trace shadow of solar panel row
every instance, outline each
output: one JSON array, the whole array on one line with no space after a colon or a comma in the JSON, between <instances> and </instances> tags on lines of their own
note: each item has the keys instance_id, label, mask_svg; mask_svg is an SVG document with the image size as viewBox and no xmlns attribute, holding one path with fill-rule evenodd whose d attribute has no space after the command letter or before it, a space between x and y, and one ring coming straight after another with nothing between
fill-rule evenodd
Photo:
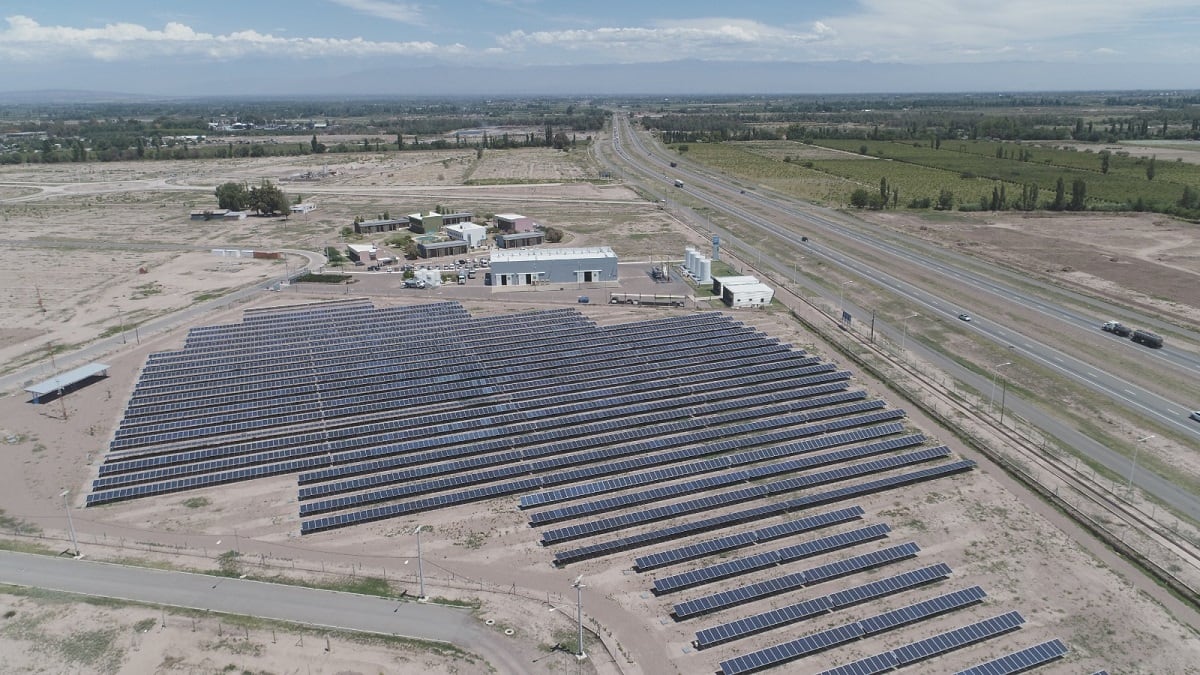
<instances>
[{"instance_id":1,"label":"shadow of solar panel row","mask_svg":"<svg viewBox=\"0 0 1200 675\"><path fill-rule=\"evenodd\" d=\"M509 437L519 435L522 443L537 444L575 437L595 437L579 441L586 446L686 432L696 428L705 430L692 432L687 442L696 442L721 437L733 432L729 427L705 428L738 420L752 419L738 426L738 433L749 433L776 426L788 426L800 423L791 416L766 419L753 419L763 413L763 409L736 410L703 417L692 417L689 408L657 412L633 418L611 420L554 428L538 431L535 424L509 431L500 438L447 449L443 454L435 456L420 454L416 462L408 450L389 445L344 452L333 458L336 465L322 474L326 478L361 474L425 462L437 458L448 458L516 447L517 443ZM849 379L845 372L803 378L795 383L800 387L837 379ZM481 432L468 436L463 440L479 439ZM308 482L308 477L301 477L301 483ZM657 428L645 427L651 424L659 424ZM554 463L547 459L546 467ZM614 430L618 432L600 436ZM614 457L618 454L613 452L608 455Z\"/></svg>"},{"instance_id":2,"label":"shadow of solar panel row","mask_svg":"<svg viewBox=\"0 0 1200 675\"><path fill-rule=\"evenodd\" d=\"M775 566L883 538L891 531L887 524L876 524L841 533L824 537L781 549L766 552L656 579L653 585L653 592L658 596L732 577L748 572Z\"/></svg>"},{"instance_id":3,"label":"shadow of solar panel row","mask_svg":"<svg viewBox=\"0 0 1200 675\"><path fill-rule=\"evenodd\" d=\"M178 442L206 436L236 433L286 424L298 424L306 419L319 419L328 427L348 423L342 418L394 411L401 392L397 392L393 398L363 396L365 403L339 406L309 403L302 406L280 406L276 415L244 413L223 416L215 415L206 420L187 419L129 430L119 430L111 448L126 448L169 441ZM488 423L497 424L510 420L554 417L562 413L560 406L573 406L579 409L587 409L585 401L604 399L619 400L623 392L635 392L644 397L651 393L664 398L672 390L682 392L706 390L700 383L680 381L675 387L669 388L653 382L636 382L606 389L596 386L582 394L578 392L543 397L517 405L501 404L472 410L475 417L494 416ZM788 378L835 370L833 364L818 364L798 368L768 371L724 380L718 386L731 387L760 383L759 390L768 391L789 388ZM426 423L409 422L406 426L420 429L423 435L446 434L445 425L431 426ZM364 429L360 423L354 427L364 433L376 432L384 424L397 428L404 423L400 420L390 420ZM460 426L468 426L472 421L463 419L463 415L447 411L438 413L441 419L450 419ZM230 423L221 423L232 418L252 418ZM528 408L519 412L503 413L514 408ZM203 422L204 427L192 427ZM184 434L182 439L175 434Z\"/></svg>"},{"instance_id":4,"label":"shadow of solar panel row","mask_svg":"<svg viewBox=\"0 0 1200 675\"><path fill-rule=\"evenodd\" d=\"M809 457L804 461L796 460L758 467L754 467L755 471L733 471L717 477L691 481L649 491L629 493L596 501L586 502L532 514L529 524L537 526L585 515L590 515L664 498L748 481L782 472L791 472L889 451L898 441L869 444ZM690 465L682 465L682 469L695 469L691 473L727 469L735 465L726 457ZM669 469L633 477L641 484L648 482L660 482L680 477L678 472ZM843 435L837 439L830 437L818 439L825 442L820 445L812 443L803 451L811 451L821 447L833 447L833 443L839 439L849 442L861 440L862 433L853 436ZM739 453L738 464L759 461L762 453L752 451L747 453ZM894 427L874 427L870 436L881 436ZM777 451L780 445L765 450Z\"/></svg>"},{"instance_id":5,"label":"shadow of solar panel row","mask_svg":"<svg viewBox=\"0 0 1200 675\"><path fill-rule=\"evenodd\" d=\"M461 415L440 412L402 421L321 429L318 447L294 448L295 455L344 451L332 458L333 463L345 463L363 456L382 456L407 453L441 445L453 445L486 438L502 439L507 436L524 435L524 442L535 442L530 434L540 424L537 420L503 426L485 427L496 423L494 418L463 420ZM630 407L652 409L714 398L740 395L743 391L713 391L706 395L644 402L640 406L604 407L605 400L594 401L595 412L551 419L551 423L541 422L543 437L558 438L684 417L746 403L733 398L688 409L667 410L641 418ZM100 476L168 465L246 454L245 443L232 442L226 445L193 450L156 447L139 459L124 459L129 454L111 455L100 468ZM284 436L252 442L256 449L278 449L296 444L299 438L311 438L300 430L290 430L295 436ZM395 428L403 424L422 429L422 437L435 431L444 436L419 438L401 444L379 445L394 439L409 439L415 434L396 431L370 435L382 428ZM562 414L556 408L527 411L526 417L539 417L551 412ZM486 427L458 434L446 435L446 430L455 425L460 428ZM496 446L481 448L477 452L512 447L512 442L503 442ZM432 420L449 418L461 420L443 425L425 424ZM646 395L624 396L618 400L645 401ZM588 418L617 417L590 424L585 424ZM376 446L367 451L356 451L354 446ZM454 454L465 454L466 449L460 447ZM809 378L801 378L792 382L800 384ZM347 475L356 472L347 467Z\"/></svg>"},{"instance_id":6,"label":"shadow of solar panel row","mask_svg":"<svg viewBox=\"0 0 1200 675\"><path fill-rule=\"evenodd\" d=\"M956 675L1011 675L1028 671L1065 656L1070 650L1060 640L1054 639L1000 657L958 672Z\"/></svg>"},{"instance_id":7,"label":"shadow of solar panel row","mask_svg":"<svg viewBox=\"0 0 1200 675\"><path fill-rule=\"evenodd\" d=\"M794 483L798 478L755 486L729 492L716 494L665 506L653 508L547 531L542 534L542 545L550 545L637 525L769 496L773 494L795 490ZM814 484L847 478L873 472L882 471L932 459L944 455L923 451L884 460L878 460L821 474L813 479ZM843 478L825 478L838 472Z\"/></svg>"},{"instance_id":8,"label":"shadow of solar panel row","mask_svg":"<svg viewBox=\"0 0 1200 675\"><path fill-rule=\"evenodd\" d=\"M841 601L848 595L855 598L877 598L897 593L947 578L952 571L945 563L938 563L835 593L790 605L698 631L694 643L699 650L802 621L815 616L838 610L863 601L848 603Z\"/></svg>"},{"instance_id":9,"label":"shadow of solar panel row","mask_svg":"<svg viewBox=\"0 0 1200 675\"><path fill-rule=\"evenodd\" d=\"M235 396L152 406L156 410L139 410L147 414L124 418L120 424L124 427L174 420L183 417L204 419L205 415L271 409L274 401L281 405L305 402L320 402L328 409L358 403L373 397L394 401L410 408L434 401L420 397L423 389L441 392L443 399L458 403L458 399L450 398L443 381L431 378L405 379L402 387L372 387L371 392L359 394L337 392L320 395L314 390L296 396L279 395L274 399L265 400L259 397ZM772 350L766 353L747 355L736 351L711 353L711 362L693 363L652 372L642 369L632 372L626 368L620 377L594 379L589 372L555 376L545 382L562 392L585 391L593 386L608 386L618 383L660 381L667 387L681 381L700 381L723 369L723 364L734 363L744 364L735 369L739 373L750 374L782 368L812 365L819 362L818 357L806 357L796 352ZM469 387L455 389L464 393L464 401L497 393L478 385L503 384L507 393L536 386L532 381L490 377L473 379Z\"/></svg>"},{"instance_id":10,"label":"shadow of solar panel row","mask_svg":"<svg viewBox=\"0 0 1200 675\"><path fill-rule=\"evenodd\" d=\"M681 562L776 539L861 518L864 512L858 505L848 508L765 527L754 530L712 539L687 546L660 552L637 558L634 567L637 571L642 572L667 566Z\"/></svg>"},{"instance_id":11,"label":"shadow of solar panel row","mask_svg":"<svg viewBox=\"0 0 1200 675\"><path fill-rule=\"evenodd\" d=\"M699 315L683 317L680 326L659 326L628 337L630 344L612 345L613 340L586 318L574 313L567 315L551 310L540 310L529 314L461 319L452 317L417 322L406 320L401 325L390 325L385 333L372 321L356 320L354 324L335 330L321 327L232 340L224 349L186 350L172 361L159 361L148 374L168 378L172 370L176 373L215 367L267 373L277 371L288 362L303 358L320 364L353 351L389 353L401 348L420 351L437 348L436 359L448 359L457 354L472 354L490 346L491 350L481 357L528 356L528 348L536 344L538 329L554 334L555 342L541 345L555 351L584 353L584 349L606 343L618 352L626 351L637 343L668 335L698 339L710 338L714 333L726 333L732 338L754 338L760 341L779 342L747 327L731 327L730 322Z\"/></svg>"},{"instance_id":12,"label":"shadow of solar panel row","mask_svg":"<svg viewBox=\"0 0 1200 675\"><path fill-rule=\"evenodd\" d=\"M555 565L564 566L574 562L619 552L642 546L789 512L831 502L964 472L974 468L975 464L971 459L958 461L866 483L729 513L663 529L590 545L556 553L554 559Z\"/></svg>"},{"instance_id":13,"label":"shadow of solar panel row","mask_svg":"<svg viewBox=\"0 0 1200 675\"><path fill-rule=\"evenodd\" d=\"M916 556L919 548L914 542L908 542L779 577L735 588L675 604L672 612L678 621L732 607L808 586L890 564Z\"/></svg>"},{"instance_id":14,"label":"shadow of solar panel row","mask_svg":"<svg viewBox=\"0 0 1200 675\"><path fill-rule=\"evenodd\" d=\"M877 617L871 617L865 620L839 626L731 659L720 664L723 674L727 675L754 672L779 665L829 649L870 635L868 628ZM913 619L905 623L923 620L979 602L985 594L978 586L973 588L945 595L904 609ZM880 658L870 663L877 668L887 662L887 657L879 654ZM897 662L892 667L903 665L899 658L899 650L893 650L892 654ZM889 630L903 624L896 624L883 630Z\"/></svg>"}]
</instances>

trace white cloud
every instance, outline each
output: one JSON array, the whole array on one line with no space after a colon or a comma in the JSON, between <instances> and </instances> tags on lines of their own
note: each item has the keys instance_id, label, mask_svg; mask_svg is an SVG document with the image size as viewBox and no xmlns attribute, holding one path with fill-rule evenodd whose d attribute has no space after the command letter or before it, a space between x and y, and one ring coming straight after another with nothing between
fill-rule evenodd
<instances>
[{"instance_id":1,"label":"white cloud","mask_svg":"<svg viewBox=\"0 0 1200 675\"><path fill-rule=\"evenodd\" d=\"M8 29L0 29L0 61L26 62L55 59L88 58L109 62L143 60L181 56L225 60L248 56L269 56L295 58L388 56L393 55L455 55L468 52L462 44L440 45L430 42L382 42L354 38L284 37L247 30L221 34L198 32L181 23L168 23L160 30L129 23L112 23L99 28L75 28L63 26L44 26L25 16L6 17Z\"/></svg>"},{"instance_id":2,"label":"white cloud","mask_svg":"<svg viewBox=\"0 0 1200 675\"><path fill-rule=\"evenodd\" d=\"M422 16L420 8L416 5L386 0L331 0L335 3L365 14L398 22L418 25L422 24Z\"/></svg>"}]
</instances>

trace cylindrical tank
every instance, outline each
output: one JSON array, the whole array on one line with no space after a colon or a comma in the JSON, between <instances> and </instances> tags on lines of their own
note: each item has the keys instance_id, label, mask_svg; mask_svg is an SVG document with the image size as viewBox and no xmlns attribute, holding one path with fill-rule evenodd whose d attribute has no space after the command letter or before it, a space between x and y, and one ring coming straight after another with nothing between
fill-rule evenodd
<instances>
[{"instance_id":1,"label":"cylindrical tank","mask_svg":"<svg viewBox=\"0 0 1200 675\"><path fill-rule=\"evenodd\" d=\"M708 258L701 258L698 265L698 273L695 275L698 283L707 283L711 281L711 260Z\"/></svg>"},{"instance_id":2,"label":"cylindrical tank","mask_svg":"<svg viewBox=\"0 0 1200 675\"><path fill-rule=\"evenodd\" d=\"M695 271L695 262L697 255L695 249L689 247L685 251L685 258L684 267L689 273L694 275Z\"/></svg>"}]
</instances>

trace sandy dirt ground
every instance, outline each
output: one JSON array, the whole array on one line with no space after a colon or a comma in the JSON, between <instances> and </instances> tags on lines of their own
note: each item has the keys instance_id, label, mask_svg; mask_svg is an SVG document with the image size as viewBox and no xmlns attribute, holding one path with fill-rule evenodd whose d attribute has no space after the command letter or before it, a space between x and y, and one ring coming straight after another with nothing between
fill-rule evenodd
<instances>
[{"instance_id":1,"label":"sandy dirt ground","mask_svg":"<svg viewBox=\"0 0 1200 675\"><path fill-rule=\"evenodd\" d=\"M893 530L882 547L914 540L922 549L917 560L820 586L813 594L823 594L935 562L949 563L952 579L932 587L700 652L690 646L695 630L797 600L786 595L712 617L677 623L667 616L676 597L649 594L653 577L629 570L636 551L557 569L511 498L422 515L426 579L432 596L481 603L480 618L514 630L514 649L530 658L530 672L575 672L575 659L546 648L571 636L572 580L579 573L590 581L584 597L588 620L610 648L591 643L583 672L703 673L731 656L977 583L989 594L986 603L892 634L865 640L821 659L800 661L779 672L812 672L1013 609L1028 619L1021 631L925 664L920 672L949 672L1057 636L1073 649L1067 659L1043 672L1200 673L1200 637L983 470L864 499L865 523L886 522ZM259 160L75 168L20 167L0 169L0 185L18 200L0 203L0 239L22 242L3 254L28 273L4 279L55 293L43 299L0 303L4 363L44 363L45 343L82 344L120 325L123 317L147 318L195 302L195 297L268 277L277 263L251 261L227 271L206 250L231 239L264 246L298 248L340 239L337 232L359 213L407 213L449 201L473 210L516 211L564 226L574 245L610 243L629 256L680 253L688 233L654 205L641 203L626 188L585 183L467 188L458 185L476 161L474 153L365 156L325 167L309 157L281 166ZM451 659L423 651L335 638L328 653L322 637L202 622L193 633L188 615L166 614L166 629L156 609L93 605L3 593L0 597L0 668L8 672L220 672L228 667L253 672L487 672L478 660ZM363 575L386 578L397 592L414 588L412 518L300 537L294 477L283 477L75 511L74 523L88 556L214 570L232 540L246 572L267 578L281 574L332 581ZM0 493L7 528L28 532L17 540L64 550L67 526L59 493L69 488L77 510L147 354L181 346L183 329L127 344L107 356L111 377L49 406L33 406L20 394L0 399L0 446L5 454ZM318 212L267 225L252 219L206 229L186 219L188 209L214 205L210 187L225 180L284 179L309 171L323 177L285 182L284 190L319 202ZM490 296L468 287L461 297L472 313L494 313L574 303L576 291ZM823 352L816 340L781 315L761 312L738 317L781 340ZM580 309L604 324L679 311L589 306ZM295 303L329 296L296 288L284 293L265 293L248 306ZM962 453L951 433L914 419L920 431ZM95 267L86 274L48 263L77 255ZM774 575L770 572L709 585L706 593ZM237 321L241 306L206 318L205 324ZM561 179L578 172L577 158L562 158ZM414 300L381 292L376 305ZM1011 226L986 227L1000 245ZM855 383L885 397L881 385L860 379ZM460 292L451 286L430 297L452 299ZM1178 246L1145 255L1182 255ZM845 557L834 553L811 564Z\"/></svg>"}]
</instances>

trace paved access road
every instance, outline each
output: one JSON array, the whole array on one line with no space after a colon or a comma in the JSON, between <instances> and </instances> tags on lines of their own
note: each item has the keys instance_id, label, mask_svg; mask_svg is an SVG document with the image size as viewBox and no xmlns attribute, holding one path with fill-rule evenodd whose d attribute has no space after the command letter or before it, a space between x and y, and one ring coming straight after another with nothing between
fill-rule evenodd
<instances>
[{"instance_id":1,"label":"paved access road","mask_svg":"<svg viewBox=\"0 0 1200 675\"><path fill-rule=\"evenodd\" d=\"M448 642L482 657L503 673L520 673L527 665L502 636L483 625L469 610L354 594L232 578L127 566L82 560L0 551L0 583L163 605L281 620L317 626Z\"/></svg>"}]
</instances>

